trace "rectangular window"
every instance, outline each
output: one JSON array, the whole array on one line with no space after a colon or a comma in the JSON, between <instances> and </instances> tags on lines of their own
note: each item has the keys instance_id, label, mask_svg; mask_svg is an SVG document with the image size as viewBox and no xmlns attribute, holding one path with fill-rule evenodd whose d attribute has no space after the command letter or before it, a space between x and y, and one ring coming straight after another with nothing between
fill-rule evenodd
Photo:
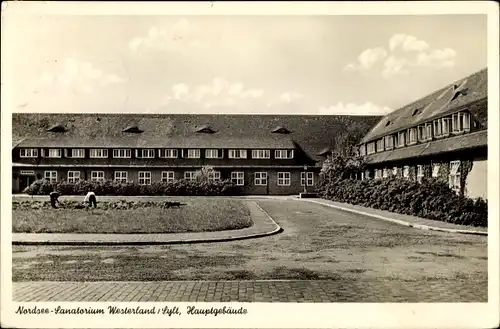
<instances>
[{"instance_id":1,"label":"rectangular window","mask_svg":"<svg viewBox=\"0 0 500 329\"><path fill-rule=\"evenodd\" d=\"M430 123L428 123L425 125L426 129L426 139L428 140L432 140L432 124Z\"/></svg>"},{"instance_id":2,"label":"rectangular window","mask_svg":"<svg viewBox=\"0 0 500 329\"><path fill-rule=\"evenodd\" d=\"M451 120L450 118L443 118L442 120L441 118L442 126L442 133L444 136L448 136L450 132Z\"/></svg>"},{"instance_id":3,"label":"rectangular window","mask_svg":"<svg viewBox=\"0 0 500 329\"><path fill-rule=\"evenodd\" d=\"M290 172L278 172L278 178L277 185L280 186L290 186L291 182Z\"/></svg>"},{"instance_id":4,"label":"rectangular window","mask_svg":"<svg viewBox=\"0 0 500 329\"><path fill-rule=\"evenodd\" d=\"M38 156L38 149L20 149L20 157L23 158L37 158Z\"/></svg>"},{"instance_id":5,"label":"rectangular window","mask_svg":"<svg viewBox=\"0 0 500 329\"><path fill-rule=\"evenodd\" d=\"M306 173L307 175L307 186L313 186L314 184L314 173L312 172L301 172L301 186L304 186L306 183Z\"/></svg>"},{"instance_id":6,"label":"rectangular window","mask_svg":"<svg viewBox=\"0 0 500 329\"><path fill-rule=\"evenodd\" d=\"M108 158L108 149L90 149L90 158Z\"/></svg>"},{"instance_id":7,"label":"rectangular window","mask_svg":"<svg viewBox=\"0 0 500 329\"><path fill-rule=\"evenodd\" d=\"M176 149L160 149L159 152L159 158L177 158L178 156L178 150Z\"/></svg>"},{"instance_id":8,"label":"rectangular window","mask_svg":"<svg viewBox=\"0 0 500 329\"><path fill-rule=\"evenodd\" d=\"M470 122L471 120L470 113L466 112L464 112L462 117L463 123L463 128L466 132L470 131Z\"/></svg>"},{"instance_id":9,"label":"rectangular window","mask_svg":"<svg viewBox=\"0 0 500 329\"><path fill-rule=\"evenodd\" d=\"M375 143L371 142L373 143L368 143L367 146L367 154L371 154L375 153Z\"/></svg>"},{"instance_id":10,"label":"rectangular window","mask_svg":"<svg viewBox=\"0 0 500 329\"><path fill-rule=\"evenodd\" d=\"M44 178L48 180L52 183L53 182L57 182L57 171L45 171L44 174Z\"/></svg>"},{"instance_id":11,"label":"rectangular window","mask_svg":"<svg viewBox=\"0 0 500 329\"><path fill-rule=\"evenodd\" d=\"M384 167L382 177L384 178L388 178L389 174L389 169L385 168Z\"/></svg>"},{"instance_id":12,"label":"rectangular window","mask_svg":"<svg viewBox=\"0 0 500 329\"><path fill-rule=\"evenodd\" d=\"M154 158L155 156L155 150L153 149L143 149L139 150L136 150L136 154L138 158Z\"/></svg>"},{"instance_id":13,"label":"rectangular window","mask_svg":"<svg viewBox=\"0 0 500 329\"><path fill-rule=\"evenodd\" d=\"M67 178L68 183L76 183L80 181L80 171L68 171Z\"/></svg>"},{"instance_id":14,"label":"rectangular window","mask_svg":"<svg viewBox=\"0 0 500 329\"><path fill-rule=\"evenodd\" d=\"M147 171L139 171L138 176L138 181L139 185L151 185L151 180L152 182L151 176L151 172Z\"/></svg>"},{"instance_id":15,"label":"rectangular window","mask_svg":"<svg viewBox=\"0 0 500 329\"><path fill-rule=\"evenodd\" d=\"M397 167L393 167L392 173L394 177L396 177L398 173L398 168Z\"/></svg>"},{"instance_id":16,"label":"rectangular window","mask_svg":"<svg viewBox=\"0 0 500 329\"><path fill-rule=\"evenodd\" d=\"M399 132L398 135L398 145L396 146L401 147L405 146L405 133L403 132Z\"/></svg>"},{"instance_id":17,"label":"rectangular window","mask_svg":"<svg viewBox=\"0 0 500 329\"><path fill-rule=\"evenodd\" d=\"M247 151L245 150L239 150L231 149L233 150L229 150L229 158L234 159L246 159L247 157Z\"/></svg>"},{"instance_id":18,"label":"rectangular window","mask_svg":"<svg viewBox=\"0 0 500 329\"><path fill-rule=\"evenodd\" d=\"M442 124L441 119L438 119L433 121L434 129L434 135L435 137L439 137L442 136Z\"/></svg>"},{"instance_id":19,"label":"rectangular window","mask_svg":"<svg viewBox=\"0 0 500 329\"><path fill-rule=\"evenodd\" d=\"M293 150L275 150L275 159L292 159L293 157Z\"/></svg>"},{"instance_id":20,"label":"rectangular window","mask_svg":"<svg viewBox=\"0 0 500 329\"><path fill-rule=\"evenodd\" d=\"M208 173L208 181L211 182L215 182L220 181L221 173L218 171L213 171Z\"/></svg>"},{"instance_id":21,"label":"rectangular window","mask_svg":"<svg viewBox=\"0 0 500 329\"><path fill-rule=\"evenodd\" d=\"M449 187L455 191L459 191L460 189L460 161L451 161L450 164L449 183Z\"/></svg>"},{"instance_id":22,"label":"rectangular window","mask_svg":"<svg viewBox=\"0 0 500 329\"><path fill-rule=\"evenodd\" d=\"M421 182L423 177L424 177L424 167L421 165L417 165L417 181L420 183Z\"/></svg>"},{"instance_id":23,"label":"rectangular window","mask_svg":"<svg viewBox=\"0 0 500 329\"><path fill-rule=\"evenodd\" d=\"M384 151L384 139L381 139L377 141L376 150L377 152L381 152Z\"/></svg>"},{"instance_id":24,"label":"rectangular window","mask_svg":"<svg viewBox=\"0 0 500 329\"><path fill-rule=\"evenodd\" d=\"M365 156L366 154L366 147L363 143L363 145L361 145L359 149L360 153L361 156Z\"/></svg>"},{"instance_id":25,"label":"rectangular window","mask_svg":"<svg viewBox=\"0 0 500 329\"><path fill-rule=\"evenodd\" d=\"M439 177L440 168L440 164L433 164L432 169L432 177L436 178Z\"/></svg>"},{"instance_id":26,"label":"rectangular window","mask_svg":"<svg viewBox=\"0 0 500 329\"><path fill-rule=\"evenodd\" d=\"M20 174L23 175L35 175L35 174L34 170L21 170Z\"/></svg>"},{"instance_id":27,"label":"rectangular window","mask_svg":"<svg viewBox=\"0 0 500 329\"><path fill-rule=\"evenodd\" d=\"M171 183L175 181L175 175L174 171L162 171L162 182L164 182Z\"/></svg>"},{"instance_id":28,"label":"rectangular window","mask_svg":"<svg viewBox=\"0 0 500 329\"><path fill-rule=\"evenodd\" d=\"M386 136L385 139L385 150L389 150L393 149L394 145L394 136L390 135L392 136Z\"/></svg>"},{"instance_id":29,"label":"rectangular window","mask_svg":"<svg viewBox=\"0 0 500 329\"><path fill-rule=\"evenodd\" d=\"M408 128L407 139L407 143L408 145L415 144L417 141L417 135L416 128L410 128L409 130Z\"/></svg>"},{"instance_id":30,"label":"rectangular window","mask_svg":"<svg viewBox=\"0 0 500 329\"><path fill-rule=\"evenodd\" d=\"M94 181L104 181L104 171L92 171L91 174L91 180Z\"/></svg>"},{"instance_id":31,"label":"rectangular window","mask_svg":"<svg viewBox=\"0 0 500 329\"><path fill-rule=\"evenodd\" d=\"M382 178L382 173L380 169L375 169L374 176L375 179L379 179Z\"/></svg>"},{"instance_id":32,"label":"rectangular window","mask_svg":"<svg viewBox=\"0 0 500 329\"><path fill-rule=\"evenodd\" d=\"M113 158L131 158L131 149L114 149L113 152Z\"/></svg>"},{"instance_id":33,"label":"rectangular window","mask_svg":"<svg viewBox=\"0 0 500 329\"><path fill-rule=\"evenodd\" d=\"M122 183L127 183L128 181L128 172L126 171L115 171L114 174L114 178L115 182Z\"/></svg>"},{"instance_id":34,"label":"rectangular window","mask_svg":"<svg viewBox=\"0 0 500 329\"><path fill-rule=\"evenodd\" d=\"M84 149L72 149L71 156L73 158L83 158L85 157L85 153Z\"/></svg>"},{"instance_id":35,"label":"rectangular window","mask_svg":"<svg viewBox=\"0 0 500 329\"><path fill-rule=\"evenodd\" d=\"M258 186L265 186L267 185L268 175L267 177L267 172L255 172L254 177L254 184Z\"/></svg>"},{"instance_id":36,"label":"rectangular window","mask_svg":"<svg viewBox=\"0 0 500 329\"><path fill-rule=\"evenodd\" d=\"M189 181L193 181L196 180L198 173L197 171L189 171L184 173L184 179Z\"/></svg>"},{"instance_id":37,"label":"rectangular window","mask_svg":"<svg viewBox=\"0 0 500 329\"><path fill-rule=\"evenodd\" d=\"M427 136L426 129L425 125L423 126L419 126L418 129L418 140L422 142L427 140Z\"/></svg>"},{"instance_id":38,"label":"rectangular window","mask_svg":"<svg viewBox=\"0 0 500 329\"><path fill-rule=\"evenodd\" d=\"M50 158L61 158L61 149L49 149L48 156Z\"/></svg>"},{"instance_id":39,"label":"rectangular window","mask_svg":"<svg viewBox=\"0 0 500 329\"><path fill-rule=\"evenodd\" d=\"M403 171L403 176L405 179L409 179L410 175L409 176L410 172L410 167L408 166L404 166Z\"/></svg>"},{"instance_id":40,"label":"rectangular window","mask_svg":"<svg viewBox=\"0 0 500 329\"><path fill-rule=\"evenodd\" d=\"M269 159L270 157L270 150L252 150L252 158L255 159Z\"/></svg>"},{"instance_id":41,"label":"rectangular window","mask_svg":"<svg viewBox=\"0 0 500 329\"><path fill-rule=\"evenodd\" d=\"M188 149L187 152L187 158L200 158L200 149Z\"/></svg>"},{"instance_id":42,"label":"rectangular window","mask_svg":"<svg viewBox=\"0 0 500 329\"><path fill-rule=\"evenodd\" d=\"M205 158L209 159L212 158L221 158L223 157L222 150L216 149L206 149L205 152Z\"/></svg>"},{"instance_id":43,"label":"rectangular window","mask_svg":"<svg viewBox=\"0 0 500 329\"><path fill-rule=\"evenodd\" d=\"M244 172L231 172L231 181L237 185L239 186L243 186L244 184Z\"/></svg>"}]
</instances>

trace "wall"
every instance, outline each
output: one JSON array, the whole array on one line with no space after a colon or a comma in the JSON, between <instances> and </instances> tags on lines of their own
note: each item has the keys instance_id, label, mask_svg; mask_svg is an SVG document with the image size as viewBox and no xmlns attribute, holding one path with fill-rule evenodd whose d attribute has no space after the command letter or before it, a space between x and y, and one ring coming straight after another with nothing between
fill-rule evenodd
<instances>
[{"instance_id":1,"label":"wall","mask_svg":"<svg viewBox=\"0 0 500 329\"><path fill-rule=\"evenodd\" d=\"M483 158L479 158L473 160L472 168L467 177L465 185L465 195L472 198L483 197L481 198L487 199L487 185L488 181L487 172L487 160Z\"/></svg>"},{"instance_id":2,"label":"wall","mask_svg":"<svg viewBox=\"0 0 500 329\"><path fill-rule=\"evenodd\" d=\"M221 180L230 179L232 171L244 171L244 186L243 190L244 194L261 195L289 195L296 194L303 192L304 188L301 184L301 169L277 169L264 168L262 169L256 168L249 169L235 168L225 168L221 170ZM164 169L156 168L152 169L146 168L86 168L79 167L63 168L23 168L23 170L34 170L37 179L43 178L46 170L57 171L57 177L58 181L67 180L68 171L81 171L80 178L83 180L90 180L91 176L91 171L104 171L104 180L113 180L115 171L128 171L128 181L138 182L138 171L150 171L152 175L152 181L161 181L161 171L175 171L175 179L184 179L184 171L195 171L195 169L163 168ZM268 186L258 186L254 185L254 172L268 172ZM290 172L291 180L290 186L277 186L278 176L278 172ZM13 179L12 191L15 193L23 192L19 190L19 174L22 168L13 168L13 173L17 174L17 179ZM316 183L319 177L317 171L314 174L314 182ZM308 186L308 191L314 191L314 186Z\"/></svg>"}]
</instances>

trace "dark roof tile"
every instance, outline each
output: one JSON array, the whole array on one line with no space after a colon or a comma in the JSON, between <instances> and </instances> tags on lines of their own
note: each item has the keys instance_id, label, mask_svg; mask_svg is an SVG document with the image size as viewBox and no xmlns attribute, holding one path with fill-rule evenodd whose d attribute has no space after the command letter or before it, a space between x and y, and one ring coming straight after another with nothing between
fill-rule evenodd
<instances>
[{"instance_id":1,"label":"dark roof tile","mask_svg":"<svg viewBox=\"0 0 500 329\"><path fill-rule=\"evenodd\" d=\"M368 142L424 122L433 118L449 114L466 105L483 101L486 103L487 95L487 85L488 79L487 70L486 68L473 74L420 99L390 113L381 119L362 140L363 143ZM472 108L467 108L478 120L482 124L486 124L487 120L487 110L482 107L476 107ZM457 91L463 91L457 96ZM415 111L418 111L414 116ZM391 124L386 124L391 121Z\"/></svg>"}]
</instances>

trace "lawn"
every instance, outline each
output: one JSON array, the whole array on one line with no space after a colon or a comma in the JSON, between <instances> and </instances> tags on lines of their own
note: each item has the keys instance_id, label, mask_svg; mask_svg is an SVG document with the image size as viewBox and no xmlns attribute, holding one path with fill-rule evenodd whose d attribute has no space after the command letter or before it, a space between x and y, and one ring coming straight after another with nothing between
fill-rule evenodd
<instances>
[{"instance_id":1,"label":"lawn","mask_svg":"<svg viewBox=\"0 0 500 329\"><path fill-rule=\"evenodd\" d=\"M159 206L152 201L103 201L98 204L98 208L90 211L83 209L76 209L72 206L78 201L62 201L62 207L58 209L51 208L48 202L38 201L13 201L12 229L13 233L172 233L218 231L244 228L252 225L250 212L244 201L219 198L192 197L190 198L175 198L184 204L178 208L164 208Z\"/></svg>"}]
</instances>

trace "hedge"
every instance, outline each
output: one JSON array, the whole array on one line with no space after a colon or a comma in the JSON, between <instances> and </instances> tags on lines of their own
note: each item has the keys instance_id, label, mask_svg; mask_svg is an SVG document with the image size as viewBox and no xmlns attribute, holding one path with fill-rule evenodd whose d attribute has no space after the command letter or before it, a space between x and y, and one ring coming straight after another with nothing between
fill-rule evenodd
<instances>
[{"instance_id":1,"label":"hedge","mask_svg":"<svg viewBox=\"0 0 500 329\"><path fill-rule=\"evenodd\" d=\"M147 196L173 195L180 196L184 196L203 195L207 196L228 195L237 195L241 194L241 186L237 186L232 182L228 180L211 182L205 181L194 181L180 180L172 182L154 182L150 185L140 185L136 183L121 183L113 181L106 181L102 182L92 181L80 181L76 183L69 183L65 181L55 182L50 182L47 180L37 180L22 192L32 195L47 195L56 190L62 195L84 195L90 187L98 195Z\"/></svg>"},{"instance_id":2,"label":"hedge","mask_svg":"<svg viewBox=\"0 0 500 329\"><path fill-rule=\"evenodd\" d=\"M487 201L481 198L473 199L458 195L449 188L446 183L433 179L425 179L420 183L414 181L392 178L382 179L360 180L347 179L320 183L318 189L321 197L334 201L341 202L394 212L409 215L458 224L486 227L488 214Z\"/></svg>"}]
</instances>

